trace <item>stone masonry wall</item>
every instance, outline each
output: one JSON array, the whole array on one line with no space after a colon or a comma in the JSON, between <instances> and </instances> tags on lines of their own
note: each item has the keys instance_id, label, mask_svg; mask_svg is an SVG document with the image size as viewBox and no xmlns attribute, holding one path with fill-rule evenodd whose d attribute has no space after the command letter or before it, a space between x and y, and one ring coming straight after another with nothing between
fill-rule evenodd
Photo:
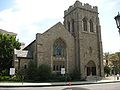
<instances>
[{"instance_id":1,"label":"stone masonry wall","mask_svg":"<svg viewBox=\"0 0 120 90\"><path fill-rule=\"evenodd\" d=\"M70 33L67 31L61 23L57 23L57 24L49 29L49 30L42 34L37 34L37 57L38 63L39 65L43 63L50 65L51 65L51 68L53 68L53 45L56 39L60 38L66 43L67 49L66 47L67 54L66 61L67 61L66 65L67 63L67 67L66 69L68 70L65 70L69 72L73 70L75 65L74 62L74 40Z\"/></svg>"}]
</instances>

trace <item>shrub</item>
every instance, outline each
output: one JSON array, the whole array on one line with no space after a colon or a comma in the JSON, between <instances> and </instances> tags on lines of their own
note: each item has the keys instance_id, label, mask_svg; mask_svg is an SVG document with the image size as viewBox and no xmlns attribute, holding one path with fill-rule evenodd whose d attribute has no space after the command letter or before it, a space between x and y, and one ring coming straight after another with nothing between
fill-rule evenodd
<instances>
[{"instance_id":1,"label":"shrub","mask_svg":"<svg viewBox=\"0 0 120 90\"><path fill-rule=\"evenodd\" d=\"M0 76L0 81L9 81L10 77L11 76Z\"/></svg>"},{"instance_id":2,"label":"shrub","mask_svg":"<svg viewBox=\"0 0 120 90\"><path fill-rule=\"evenodd\" d=\"M57 82L55 81L60 82L66 82L71 81L71 78L69 74L67 73L64 75L59 74L61 73L52 73L52 76L50 81L54 81Z\"/></svg>"},{"instance_id":3,"label":"shrub","mask_svg":"<svg viewBox=\"0 0 120 90\"><path fill-rule=\"evenodd\" d=\"M37 68L34 62L32 61L30 61L28 65L28 67L26 71L26 75L25 76L27 77L24 77L28 80L35 80L37 72Z\"/></svg>"},{"instance_id":4,"label":"shrub","mask_svg":"<svg viewBox=\"0 0 120 90\"><path fill-rule=\"evenodd\" d=\"M50 80L51 76L52 75L50 66L46 65L47 64L44 64L40 65L37 71L37 77L39 81L45 81Z\"/></svg>"},{"instance_id":5,"label":"shrub","mask_svg":"<svg viewBox=\"0 0 120 90\"><path fill-rule=\"evenodd\" d=\"M76 69L75 68L71 74L70 73L71 80L76 80L74 81L78 80L78 82L81 78L80 79L81 75L80 72Z\"/></svg>"},{"instance_id":6,"label":"shrub","mask_svg":"<svg viewBox=\"0 0 120 90\"><path fill-rule=\"evenodd\" d=\"M9 74L9 70L5 69L6 70L2 70L0 74L0 75L5 76L7 76Z\"/></svg>"}]
</instances>

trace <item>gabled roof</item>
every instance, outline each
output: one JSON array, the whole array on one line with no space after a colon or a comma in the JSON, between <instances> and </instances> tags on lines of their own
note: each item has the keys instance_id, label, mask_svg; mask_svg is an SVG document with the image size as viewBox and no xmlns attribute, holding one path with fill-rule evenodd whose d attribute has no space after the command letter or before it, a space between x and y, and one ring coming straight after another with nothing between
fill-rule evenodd
<instances>
[{"instance_id":1,"label":"gabled roof","mask_svg":"<svg viewBox=\"0 0 120 90\"><path fill-rule=\"evenodd\" d=\"M50 31L55 29L60 30L62 29L60 28L65 29L64 25L60 22L57 23L50 28L48 30L41 34L40 32L39 34L43 35ZM36 40L33 41L22 50L28 50L28 46L29 47L34 43L35 43ZM67 31L67 30L66 29L66 31ZM37 34L38 34L38 33L37 32Z\"/></svg>"},{"instance_id":2,"label":"gabled roof","mask_svg":"<svg viewBox=\"0 0 120 90\"><path fill-rule=\"evenodd\" d=\"M50 28L46 31L43 33L41 34L44 34L51 30L55 28L60 29L57 27L63 27L61 28L65 29L64 25L60 22L57 23Z\"/></svg>"},{"instance_id":3,"label":"gabled roof","mask_svg":"<svg viewBox=\"0 0 120 90\"><path fill-rule=\"evenodd\" d=\"M31 53L27 50L16 50L15 48L14 53L15 54L17 58L32 58L32 57Z\"/></svg>"},{"instance_id":4,"label":"gabled roof","mask_svg":"<svg viewBox=\"0 0 120 90\"><path fill-rule=\"evenodd\" d=\"M36 40L33 41L22 50L28 50L28 47L32 45Z\"/></svg>"}]
</instances>

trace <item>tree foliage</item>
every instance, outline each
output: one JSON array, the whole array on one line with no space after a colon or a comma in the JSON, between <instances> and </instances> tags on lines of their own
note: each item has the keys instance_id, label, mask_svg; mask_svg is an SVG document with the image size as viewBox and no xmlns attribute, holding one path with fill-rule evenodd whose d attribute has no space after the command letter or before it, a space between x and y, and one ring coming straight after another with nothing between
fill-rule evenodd
<instances>
[{"instance_id":1,"label":"tree foliage","mask_svg":"<svg viewBox=\"0 0 120 90\"><path fill-rule=\"evenodd\" d=\"M12 63L13 59L14 49L20 49L21 43L20 44L18 40L16 40L16 37L8 34L1 34L0 32L0 71L5 70L9 70L10 67L12 67Z\"/></svg>"},{"instance_id":2,"label":"tree foliage","mask_svg":"<svg viewBox=\"0 0 120 90\"><path fill-rule=\"evenodd\" d=\"M108 64L110 56L109 52L103 54L103 59L106 60L106 67Z\"/></svg>"},{"instance_id":3,"label":"tree foliage","mask_svg":"<svg viewBox=\"0 0 120 90\"><path fill-rule=\"evenodd\" d=\"M120 52L117 52L113 53L109 54L111 53L104 53L103 57L104 55L103 59L104 58L105 61L106 59L106 63L104 68L104 72L108 75L109 75L111 71L111 74L115 74L120 73ZM110 69L111 69L111 70L110 71Z\"/></svg>"},{"instance_id":4,"label":"tree foliage","mask_svg":"<svg viewBox=\"0 0 120 90\"><path fill-rule=\"evenodd\" d=\"M104 69L105 74L107 74L107 77L110 73L111 68L109 66L105 66Z\"/></svg>"}]
</instances>

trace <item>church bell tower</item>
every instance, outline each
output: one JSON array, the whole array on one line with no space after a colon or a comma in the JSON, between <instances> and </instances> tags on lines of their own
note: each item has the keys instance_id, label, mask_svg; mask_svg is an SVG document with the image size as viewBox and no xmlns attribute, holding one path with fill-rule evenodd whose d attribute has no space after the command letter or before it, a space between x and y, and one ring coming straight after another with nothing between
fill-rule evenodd
<instances>
[{"instance_id":1,"label":"church bell tower","mask_svg":"<svg viewBox=\"0 0 120 90\"><path fill-rule=\"evenodd\" d=\"M102 46L101 35L101 31L99 23L98 10L96 6L92 6L88 4L83 4L79 1L78 0L73 4L75 5L70 6L67 11L66 9L64 12L64 24L67 30L71 33L74 38L75 57L74 62L75 60L75 67L82 76L84 78L90 74L101 76L103 75L102 56ZM89 65L90 61L91 62L95 63L93 64L90 66ZM93 68L93 67L94 67L94 71ZM95 66L91 66L93 65Z\"/></svg>"}]
</instances>

